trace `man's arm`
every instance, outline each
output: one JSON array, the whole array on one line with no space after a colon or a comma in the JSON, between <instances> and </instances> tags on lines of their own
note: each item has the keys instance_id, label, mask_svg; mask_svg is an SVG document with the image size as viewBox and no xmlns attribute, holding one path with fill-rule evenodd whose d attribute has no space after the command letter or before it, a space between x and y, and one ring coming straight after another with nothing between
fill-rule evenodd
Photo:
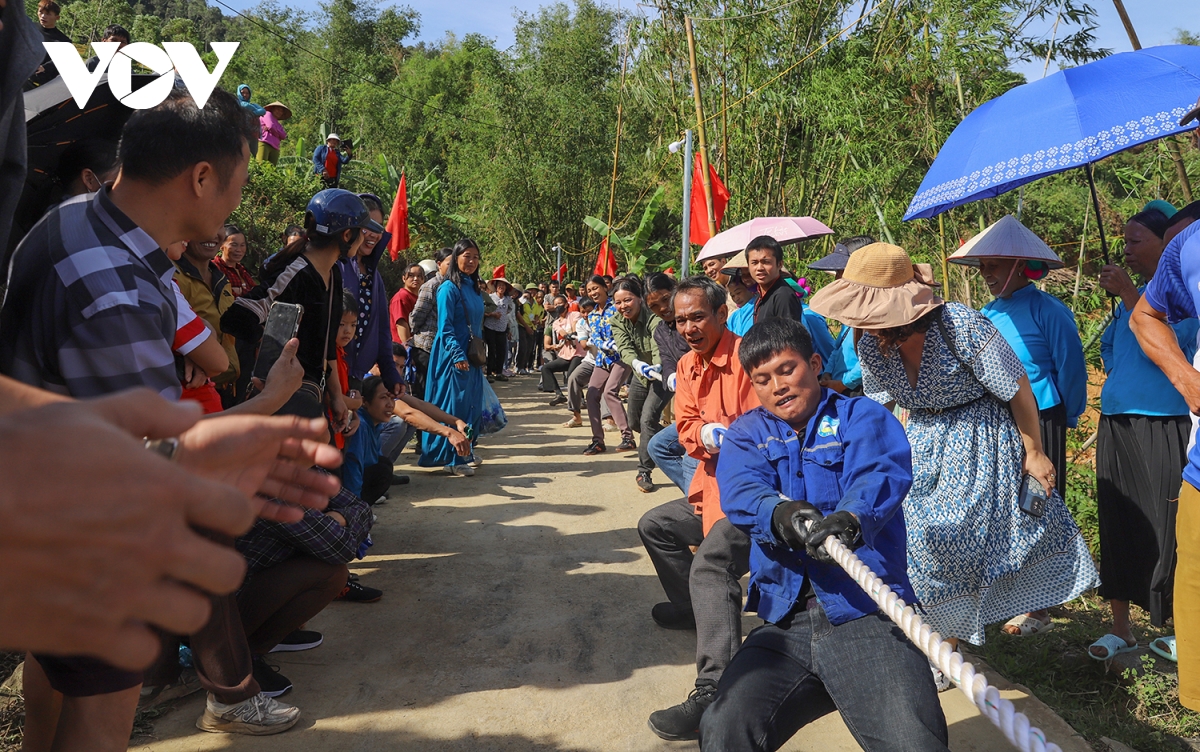
<instances>
[{"instance_id":1,"label":"man's arm","mask_svg":"<svg viewBox=\"0 0 1200 752\"><path fill-rule=\"evenodd\" d=\"M407 423L416 428L446 438L454 447L459 456L467 456L470 452L470 444L465 435L467 424L463 421L420 399L404 393L395 402L394 413Z\"/></svg>"},{"instance_id":2,"label":"man's arm","mask_svg":"<svg viewBox=\"0 0 1200 752\"><path fill-rule=\"evenodd\" d=\"M911 448L902 425L886 408L871 400L858 400L851 406L848 424L839 425L838 432L845 446L841 481L842 497L837 506L837 511L847 511L854 515L860 524L864 542L869 546L873 545L875 536L900 508L912 484Z\"/></svg>"},{"instance_id":3,"label":"man's arm","mask_svg":"<svg viewBox=\"0 0 1200 752\"><path fill-rule=\"evenodd\" d=\"M717 468L717 479L721 492L720 499L721 507L732 524L740 529L761 545L781 546L773 531L772 519L776 506L787 500L780 495L778 474L750 436L737 420L723 440Z\"/></svg>"},{"instance_id":4,"label":"man's arm","mask_svg":"<svg viewBox=\"0 0 1200 752\"><path fill-rule=\"evenodd\" d=\"M21 410L34 408L53 403L71 400L68 397L27 385L6 376L0 374L0 417Z\"/></svg>"},{"instance_id":5,"label":"man's arm","mask_svg":"<svg viewBox=\"0 0 1200 752\"><path fill-rule=\"evenodd\" d=\"M680 443L691 457L704 461L712 457L704 446L701 437L701 430L707 422L701 415L693 381L677 370L677 381L675 397L675 406L676 422Z\"/></svg>"},{"instance_id":6,"label":"man's arm","mask_svg":"<svg viewBox=\"0 0 1200 752\"><path fill-rule=\"evenodd\" d=\"M1130 319L1130 326L1144 352L1163 372L1184 398L1192 414L1200 414L1200 375L1186 358L1180 348L1174 331L1167 322L1167 314L1152 307L1144 294L1136 305Z\"/></svg>"}]
</instances>

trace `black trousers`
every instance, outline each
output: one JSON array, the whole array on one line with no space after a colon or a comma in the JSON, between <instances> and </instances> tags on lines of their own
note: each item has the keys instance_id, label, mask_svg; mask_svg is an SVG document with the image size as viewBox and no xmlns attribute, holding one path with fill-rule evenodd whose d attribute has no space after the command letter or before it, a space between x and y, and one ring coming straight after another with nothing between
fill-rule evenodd
<instances>
[{"instance_id":1,"label":"black trousers","mask_svg":"<svg viewBox=\"0 0 1200 752\"><path fill-rule=\"evenodd\" d=\"M430 353L418 347L414 346L410 348L414 365L415 376L412 386L412 390L415 397L424 400L425 396L426 383L430 357Z\"/></svg>"},{"instance_id":2,"label":"black trousers","mask_svg":"<svg viewBox=\"0 0 1200 752\"><path fill-rule=\"evenodd\" d=\"M1040 425L1044 452L1055 466L1056 488L1061 496L1065 497L1067 477L1067 451L1066 442L1067 420L1065 405L1061 404L1039 411Z\"/></svg>"},{"instance_id":3,"label":"black trousers","mask_svg":"<svg viewBox=\"0 0 1200 752\"><path fill-rule=\"evenodd\" d=\"M583 358L574 357L569 360L557 357L555 359L541 366L542 388L543 392L554 392L561 396L563 391L559 385L555 374L560 373L570 374ZM564 376L564 384L567 377Z\"/></svg>"},{"instance_id":4,"label":"black trousers","mask_svg":"<svg viewBox=\"0 0 1200 752\"><path fill-rule=\"evenodd\" d=\"M506 331L497 331L483 327L483 337L487 346L487 353L486 374L491 375L498 375L502 373L508 345Z\"/></svg>"}]
</instances>

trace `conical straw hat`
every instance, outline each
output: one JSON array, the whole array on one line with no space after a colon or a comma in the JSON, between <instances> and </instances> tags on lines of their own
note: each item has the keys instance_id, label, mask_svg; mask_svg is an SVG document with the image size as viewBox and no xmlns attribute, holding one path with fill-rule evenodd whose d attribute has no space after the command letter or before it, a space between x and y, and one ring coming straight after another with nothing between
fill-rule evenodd
<instances>
[{"instance_id":1,"label":"conical straw hat","mask_svg":"<svg viewBox=\"0 0 1200 752\"><path fill-rule=\"evenodd\" d=\"M818 291L809 302L810 307L819 314L855 328L871 330L893 328L910 324L945 303L934 293L932 273L927 265L914 265L907 253L900 247L884 243L874 243L860 249L851 255L841 278Z\"/></svg>"},{"instance_id":2,"label":"conical straw hat","mask_svg":"<svg viewBox=\"0 0 1200 752\"><path fill-rule=\"evenodd\" d=\"M980 258L1008 258L1038 261L1047 264L1050 269L1062 268L1064 264L1057 254L1039 237L1011 215L1007 215L972 238L948 258L951 263L978 266Z\"/></svg>"}]
</instances>

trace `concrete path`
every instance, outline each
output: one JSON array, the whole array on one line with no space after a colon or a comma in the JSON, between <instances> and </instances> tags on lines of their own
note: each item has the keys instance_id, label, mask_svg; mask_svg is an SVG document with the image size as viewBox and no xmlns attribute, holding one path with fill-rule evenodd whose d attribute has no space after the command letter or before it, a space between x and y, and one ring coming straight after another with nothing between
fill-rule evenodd
<instances>
[{"instance_id":1,"label":"concrete path","mask_svg":"<svg viewBox=\"0 0 1200 752\"><path fill-rule=\"evenodd\" d=\"M458 478L415 467L415 455L404 453L400 465L414 479L379 508L370 556L352 566L366 584L384 589L383 601L362 605L336 602L309 624L325 634L325 644L314 651L271 655L296 688L283 699L303 709L296 728L277 737L249 738L201 733L193 725L203 708L202 693L180 702L156 723L153 740L141 738L131 748L161 751L236 750L303 752L310 750L516 750L528 752L689 750L696 744L662 742L646 728L648 713L684 700L694 681L694 633L662 630L651 622L648 610L664 596L635 531L637 520L648 507L668 501L678 491L665 485L649 496L636 490L633 456L584 458L587 429L560 429L566 413L546 407L531 376L497 385L511 422L501 435L487 439L480 454L485 463L475 478ZM955 752L999 752L1014 749L957 691L941 695ZM835 713L802 730L784 749L792 751L848 752L859 749ZM1092 749L1046 707L1017 686L1003 692L1068 752ZM746 632L759 623L747 616Z\"/></svg>"}]
</instances>

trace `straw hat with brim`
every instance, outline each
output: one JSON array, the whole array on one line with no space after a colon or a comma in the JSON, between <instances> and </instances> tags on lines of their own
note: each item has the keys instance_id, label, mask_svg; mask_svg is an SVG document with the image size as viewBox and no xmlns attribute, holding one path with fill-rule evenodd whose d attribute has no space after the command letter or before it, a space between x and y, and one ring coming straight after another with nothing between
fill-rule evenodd
<instances>
[{"instance_id":1,"label":"straw hat with brim","mask_svg":"<svg viewBox=\"0 0 1200 752\"><path fill-rule=\"evenodd\" d=\"M514 285L503 276L497 276L499 277L494 277L489 281L493 283L498 282L502 282L511 287Z\"/></svg>"},{"instance_id":2,"label":"straw hat with brim","mask_svg":"<svg viewBox=\"0 0 1200 752\"><path fill-rule=\"evenodd\" d=\"M1064 264L1055 252L1039 237L1011 215L1007 215L972 238L946 259L952 263L977 266L981 258L1008 258L1041 262L1051 269L1063 268Z\"/></svg>"},{"instance_id":3,"label":"straw hat with brim","mask_svg":"<svg viewBox=\"0 0 1200 752\"><path fill-rule=\"evenodd\" d=\"M815 312L854 328L872 330L895 328L910 324L945 303L934 293L932 273L928 265L915 265L903 248L885 243L874 243L861 248L852 254L840 279L829 284L813 295L808 304Z\"/></svg>"},{"instance_id":4,"label":"straw hat with brim","mask_svg":"<svg viewBox=\"0 0 1200 752\"><path fill-rule=\"evenodd\" d=\"M289 119L292 115L292 111L284 104L278 101L274 101L267 105L266 105L264 109L269 110L276 108L280 110L280 113L276 115L277 119L282 120Z\"/></svg>"},{"instance_id":5,"label":"straw hat with brim","mask_svg":"<svg viewBox=\"0 0 1200 752\"><path fill-rule=\"evenodd\" d=\"M748 268L748 260L746 252L743 250L728 261L721 269L722 273L731 276L738 275L743 268Z\"/></svg>"}]
</instances>

